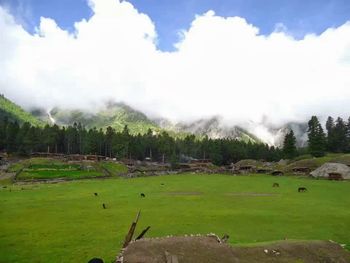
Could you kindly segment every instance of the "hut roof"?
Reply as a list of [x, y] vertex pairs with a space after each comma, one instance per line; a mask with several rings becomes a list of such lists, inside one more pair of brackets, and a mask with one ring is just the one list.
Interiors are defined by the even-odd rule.
[[325, 163], [325, 164], [315, 170], [311, 172], [311, 175], [314, 177], [321, 177], [328, 178], [330, 173], [335, 173], [340, 174], [343, 178], [344, 179], [350, 179], [350, 167], [346, 166], [348, 165], [337, 163]]

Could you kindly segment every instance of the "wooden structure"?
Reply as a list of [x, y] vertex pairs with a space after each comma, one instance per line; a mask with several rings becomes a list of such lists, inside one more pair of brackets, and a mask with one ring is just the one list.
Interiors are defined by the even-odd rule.
[[189, 160], [188, 165], [191, 167], [207, 167], [212, 165], [212, 163], [210, 159], [191, 159], [193, 160]]
[[256, 171], [257, 173], [262, 174], [268, 174], [272, 172], [272, 170], [267, 168], [258, 168]]
[[307, 167], [296, 167], [292, 169], [293, 173], [298, 174], [309, 174], [311, 171], [311, 169]]
[[210, 159], [193, 159], [188, 162], [191, 164], [207, 164], [211, 163], [210, 164], [212, 163]]
[[279, 170], [276, 170], [271, 173], [273, 176], [281, 176], [285, 174], [283, 172]]
[[33, 152], [31, 155], [31, 157], [53, 158], [64, 158], [68, 160], [75, 161], [82, 161], [86, 160], [93, 161], [99, 161], [104, 160], [107, 158], [105, 156], [99, 155], [90, 155], [72, 154], [67, 154], [69, 155], [57, 153], [39, 152]]
[[240, 173], [249, 173], [254, 172], [256, 171], [256, 167], [252, 165], [240, 165], [242, 166], [238, 166], [237, 169]]
[[342, 174], [334, 172], [332, 172], [328, 174], [328, 179], [331, 180], [335, 180], [340, 181], [344, 179], [342, 175]]
[[94, 161], [98, 161], [105, 160], [106, 158], [105, 156], [97, 155], [85, 155], [85, 160]]
[[136, 228], [136, 226], [138, 222], [140, 215], [140, 210], [137, 214], [137, 215], [135, 219], [132, 223], [129, 230], [127, 236], [126, 234], [125, 240], [123, 246], [123, 248], [127, 247], [128, 245], [131, 241]]
[[32, 154], [31, 152], [31, 157], [35, 157], [52, 158], [63, 158], [67, 155], [63, 154], [57, 153], [39, 152], [33, 152]]

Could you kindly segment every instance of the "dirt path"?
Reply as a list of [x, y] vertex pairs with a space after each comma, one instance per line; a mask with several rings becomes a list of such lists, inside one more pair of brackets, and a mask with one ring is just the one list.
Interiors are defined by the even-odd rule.
[[178, 196], [192, 196], [201, 195], [204, 193], [200, 192], [168, 192], [165, 194], [169, 195]]
[[281, 194], [271, 193], [252, 193], [246, 192], [248, 193], [227, 193], [227, 195], [232, 196], [245, 196], [256, 197], [273, 196], [278, 196]]
[[344, 249], [338, 244], [328, 241], [283, 241], [265, 245], [260, 245], [252, 247], [234, 247], [218, 242], [216, 238], [203, 236], [201, 237], [177, 237], [140, 240], [130, 244], [123, 253], [123, 260], [118, 262], [127, 263], [167, 263], [171, 262], [198, 263], [218, 263], [293, 263], [297, 262], [310, 263], [316, 263], [320, 262], [327, 263], [350, 263], [350, 252]]

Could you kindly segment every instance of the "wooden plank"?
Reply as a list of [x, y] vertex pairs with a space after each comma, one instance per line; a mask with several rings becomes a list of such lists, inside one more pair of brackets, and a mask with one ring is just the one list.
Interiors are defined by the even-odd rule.
[[150, 226], [149, 226], [141, 232], [141, 234], [134, 240], [139, 240], [139, 239], [143, 238], [143, 237], [150, 228]]
[[134, 221], [131, 225], [128, 233], [126, 236], [123, 246], [123, 248], [127, 247], [127, 246], [130, 242], [131, 241], [139, 219], [140, 215], [140, 211], [141, 212], [140, 210], [137, 214], [137, 215]]

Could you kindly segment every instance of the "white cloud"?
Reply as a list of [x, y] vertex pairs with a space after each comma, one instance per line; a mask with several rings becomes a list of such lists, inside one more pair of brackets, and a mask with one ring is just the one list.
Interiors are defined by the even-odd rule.
[[276, 25], [276, 31], [269, 35], [260, 35], [258, 28], [239, 17], [223, 18], [210, 11], [195, 18], [188, 30], [183, 32], [174, 52], [162, 52], [156, 47], [157, 36], [155, 27], [149, 16], [139, 13], [129, 2], [113, 0], [89, 0], [94, 15], [88, 20], [76, 22], [74, 34], [60, 29], [53, 19], [42, 18], [34, 36], [25, 31], [4, 8], [0, 8], [0, 92], [26, 106], [40, 106], [48, 108], [56, 106], [93, 108], [108, 100], [123, 101], [147, 113], [175, 119], [192, 119], [220, 114], [227, 122], [240, 123], [249, 120], [256, 122], [267, 121], [276, 124], [307, 119], [312, 115], [346, 115], [350, 113], [350, 22], [336, 28], [331, 28], [320, 35], [307, 35], [303, 40], [296, 40], [285, 31], [282, 25]]

